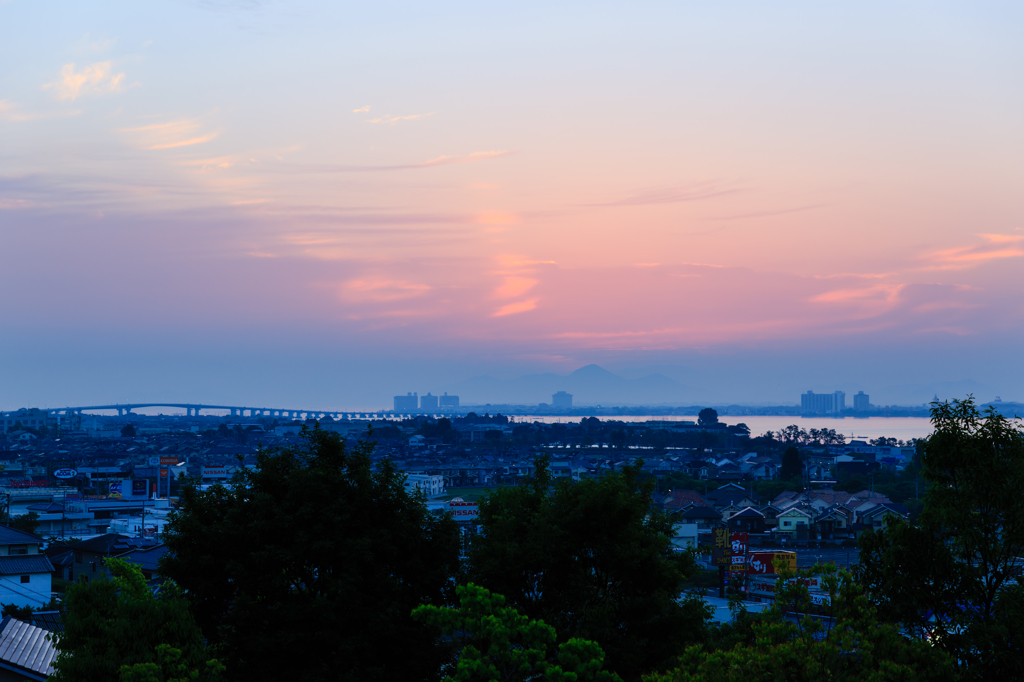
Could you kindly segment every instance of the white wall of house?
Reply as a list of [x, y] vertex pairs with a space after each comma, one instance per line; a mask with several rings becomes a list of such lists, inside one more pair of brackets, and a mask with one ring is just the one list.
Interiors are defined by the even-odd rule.
[[52, 583], [50, 573], [28, 574], [28, 583], [22, 582], [22, 576], [16, 575], [6, 575], [0, 576], [0, 603], [8, 604], [12, 603], [21, 606], [41, 607], [48, 603], [51, 597]]

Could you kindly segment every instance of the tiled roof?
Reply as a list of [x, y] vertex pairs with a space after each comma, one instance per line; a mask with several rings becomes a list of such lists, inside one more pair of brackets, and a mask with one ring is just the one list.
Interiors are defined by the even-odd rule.
[[0, 661], [32, 674], [27, 677], [31, 679], [43, 680], [53, 672], [52, 664], [58, 652], [47, 637], [50, 631], [6, 616], [0, 623]]
[[29, 544], [42, 542], [41, 538], [35, 535], [17, 530], [6, 526], [0, 526], [0, 545], [23, 544]]
[[0, 556], [0, 575], [10, 575], [40, 573], [53, 573], [54, 567], [47, 556], [40, 554], [24, 555]]

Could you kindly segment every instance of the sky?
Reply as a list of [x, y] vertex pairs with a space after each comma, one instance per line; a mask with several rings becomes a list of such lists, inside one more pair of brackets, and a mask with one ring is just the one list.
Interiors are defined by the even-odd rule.
[[[1020, 190], [1024, 176], [1024, 6], [1013, 2], [670, 2], [366, 3], [246, 1], [58, 2], [0, 2], [0, 409], [158, 400], [332, 409], [383, 409], [397, 393], [466, 389], [482, 375], [503, 380], [539, 373], [567, 374], [593, 362], [628, 379], [661, 373], [687, 388], [686, 400], [795, 404], [802, 391], [865, 390], [875, 403], [923, 402], [942, 390], [1024, 401], [1024, 206]], [[462, 400], [499, 402], [501, 396], [477, 392]]]

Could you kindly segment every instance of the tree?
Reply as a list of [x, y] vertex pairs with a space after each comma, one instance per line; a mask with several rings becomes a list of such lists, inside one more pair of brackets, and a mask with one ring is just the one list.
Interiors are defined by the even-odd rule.
[[444, 682], [514, 682], [532, 680], [544, 680], [554, 682], [622, 682], [618, 676], [602, 669], [604, 656], [600, 646], [587, 640], [571, 639], [552, 651], [556, 638], [555, 629], [541, 621], [531, 620], [506, 604], [504, 597], [471, 583], [457, 588], [459, 608], [449, 608], [423, 604], [412, 613], [414, 619], [437, 627], [454, 642], [459, 653], [451, 674], [444, 677]]
[[783, 453], [780, 472], [780, 479], [790, 481], [802, 478], [803, 472], [803, 462], [798, 449], [794, 446], [790, 446]]
[[[719, 638], [720, 649], [691, 646], [672, 671], [645, 677], [646, 682], [817, 682], [822, 679], [837, 682], [943, 682], [956, 680], [955, 667], [948, 656], [925, 642], [906, 638], [894, 626], [880, 624], [862, 590], [848, 573], [836, 571], [834, 567], [818, 567], [796, 573], [795, 580], [788, 580], [792, 574], [784, 575], [778, 584], [775, 603], [766, 613], [755, 616], [741, 613], [737, 625], [727, 628], [726, 636]], [[808, 615], [813, 609], [808, 591], [801, 579], [818, 574], [829, 596], [824, 617], [813, 618]]]
[[156, 646], [157, 662], [138, 663], [131, 665], [121, 665], [119, 682], [199, 682], [218, 682], [223, 679], [224, 667], [215, 659], [207, 661], [201, 668], [191, 667], [182, 651], [166, 644]]
[[133, 424], [129, 423], [122, 427], [121, 432], [121, 436], [127, 438], [132, 438], [136, 436], [136, 430]]
[[1017, 583], [1024, 561], [1024, 505], [1019, 504], [1024, 482], [1024, 435], [1019, 426], [990, 408], [982, 415], [972, 399], [932, 404], [933, 433], [923, 446], [923, 476], [929, 484], [917, 522], [896, 521], [861, 537], [859, 576], [878, 606], [880, 614], [920, 636], [926, 636], [960, 662], [963, 679], [1018, 679], [1024, 676], [1024, 589]]
[[188, 604], [173, 583], [165, 583], [157, 597], [148, 587], [139, 567], [121, 559], [108, 558], [103, 561], [112, 577], [70, 585], [65, 594], [64, 632], [53, 641], [58, 653], [54, 663], [54, 674], [49, 678], [58, 682], [106, 682], [117, 679], [122, 665], [156, 663], [158, 659], [157, 647], [163, 643], [184, 652], [182, 662], [191, 669], [206, 669], [209, 658], [202, 635], [189, 610]]
[[719, 423], [717, 411], [712, 408], [702, 408], [698, 414], [698, 425], [702, 427], [713, 426], [717, 425]]
[[387, 459], [371, 461], [372, 444], [363, 442], [350, 451], [336, 433], [304, 429], [300, 446], [258, 452], [254, 468], [239, 468], [230, 486], [216, 486], [204, 491], [194, 483], [183, 486], [178, 510], [172, 514], [164, 540], [170, 551], [161, 564], [162, 572], [184, 586], [205, 636], [222, 647], [230, 679], [300, 679], [305, 680], [430, 679], [448, 658], [448, 649], [439, 644], [435, 629], [413, 621], [410, 614], [417, 604], [446, 604], [454, 594], [453, 577], [458, 574], [459, 537], [452, 517], [430, 515], [421, 496], [409, 496], [404, 487], [404, 478]]
[[562, 639], [583, 638], [596, 641], [606, 652], [609, 668], [629, 679], [668, 663], [690, 642], [703, 639], [707, 614], [703, 602], [679, 600], [681, 583], [697, 570], [692, 555], [672, 551], [672, 522], [662, 513], [652, 510], [653, 482], [639, 483], [641, 460], [617, 473], [574, 483], [563, 479], [553, 486], [546, 456], [535, 459], [536, 474], [518, 486], [494, 490], [480, 505], [480, 518], [484, 531], [471, 546], [469, 572], [474, 582], [505, 596], [513, 606], [529, 618], [552, 624]]

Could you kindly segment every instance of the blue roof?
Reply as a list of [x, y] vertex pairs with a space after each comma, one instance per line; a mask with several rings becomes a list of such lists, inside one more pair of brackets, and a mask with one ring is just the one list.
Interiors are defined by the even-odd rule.
[[43, 539], [35, 535], [14, 529], [7, 526], [0, 526], [0, 545], [25, 544], [42, 543]]

